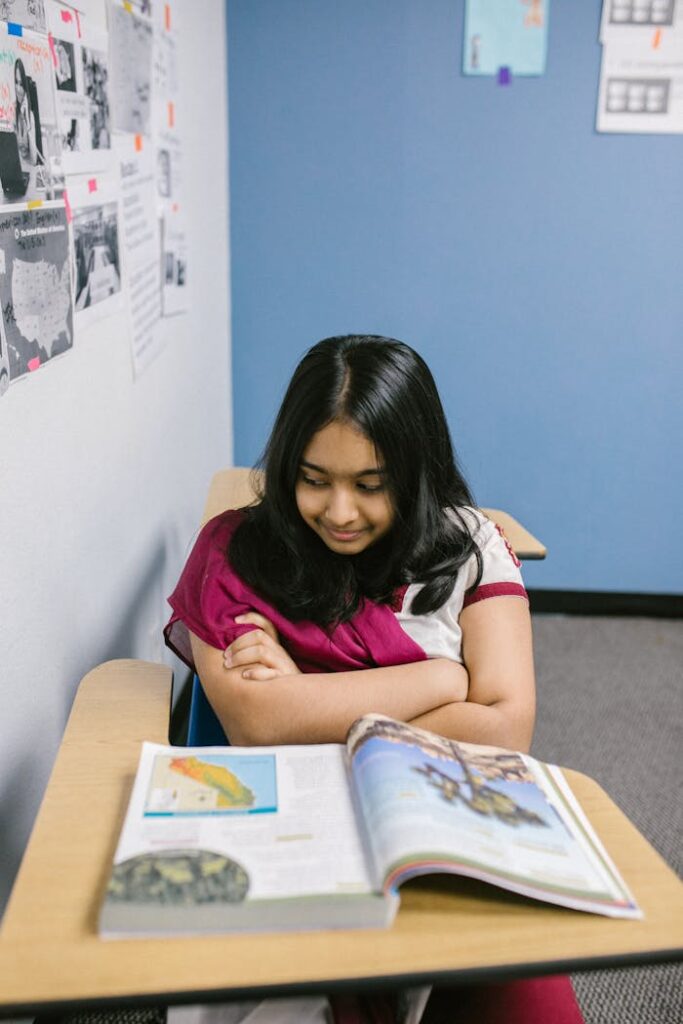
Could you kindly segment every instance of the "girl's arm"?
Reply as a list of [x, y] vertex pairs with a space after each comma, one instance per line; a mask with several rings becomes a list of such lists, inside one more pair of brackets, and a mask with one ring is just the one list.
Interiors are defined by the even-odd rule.
[[501, 596], [476, 602], [463, 610], [459, 620], [462, 631], [463, 658], [469, 677], [469, 690], [466, 702], [450, 703], [413, 717], [411, 723], [457, 740], [494, 745], [526, 752], [531, 744], [535, 714], [535, 688], [530, 613], [527, 602], [519, 597]]
[[[262, 670], [267, 661], [264, 653], [251, 667], [248, 662], [226, 667], [222, 652], [190, 633], [193, 657], [206, 694], [231, 742], [240, 745], [259, 745], [344, 742], [349, 728], [358, 717], [371, 712], [387, 714], [402, 721], [415, 719], [437, 708], [465, 698], [467, 691], [467, 673], [461, 664], [441, 658], [406, 665], [333, 673], [297, 674], [277, 674], [276, 678], [244, 678], [244, 672]], [[289, 656], [275, 642], [275, 660]], [[248, 650], [250, 634], [240, 638], [242, 651]]]

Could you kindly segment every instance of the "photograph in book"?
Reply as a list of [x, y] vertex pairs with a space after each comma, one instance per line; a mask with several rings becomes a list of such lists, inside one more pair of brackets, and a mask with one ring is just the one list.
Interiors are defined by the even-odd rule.
[[5, 204], [58, 197], [64, 188], [61, 174], [61, 148], [56, 116], [52, 58], [46, 37], [25, 31], [22, 35], [9, 35], [5, 25], [0, 25], [0, 182], [2, 186], [0, 202]]
[[13, 381], [71, 348], [73, 340], [73, 316], [67, 222], [65, 207], [61, 202], [30, 209], [4, 210], [0, 216], [0, 300], [9, 356], [10, 377]]
[[118, 204], [114, 202], [89, 205], [84, 208], [74, 210], [72, 223], [75, 263], [75, 311], [79, 312], [104, 302], [121, 292], [121, 280], [118, 220]]
[[[144, 744], [99, 923], [104, 937], [343, 927], [388, 927], [399, 904], [399, 888], [416, 876], [463, 875], [531, 899], [609, 917], [640, 918], [641, 911], [574, 796], [561, 770], [525, 755], [498, 748], [453, 741], [383, 716], [367, 715], [352, 726], [346, 743], [267, 748], [175, 748]], [[273, 758], [275, 783], [268, 763]]]
[[450, 740], [381, 716], [367, 716], [352, 728], [348, 743], [354, 783], [375, 860], [386, 887], [400, 884], [409, 878], [435, 871], [453, 872], [484, 880], [527, 896], [581, 909], [620, 916], [638, 912], [633, 900], [598, 841], [585, 842], [586, 824], [568, 799], [561, 771], [520, 753]]
[[149, 135], [151, 128], [152, 58], [153, 35], [151, 22], [147, 19], [112, 2], [109, 8], [109, 46], [110, 92], [112, 107], [112, 130], [136, 134]]
[[47, 31], [45, 7], [45, 0], [0, 0], [0, 20], [20, 25], [31, 30], [43, 33]]

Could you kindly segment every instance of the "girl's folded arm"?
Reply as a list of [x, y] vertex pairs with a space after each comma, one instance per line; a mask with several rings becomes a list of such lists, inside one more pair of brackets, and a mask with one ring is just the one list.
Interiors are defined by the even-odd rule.
[[477, 602], [464, 609], [459, 618], [463, 640], [463, 657], [469, 676], [469, 691], [466, 703], [451, 703], [414, 717], [412, 723], [454, 739], [497, 746], [526, 752], [531, 742], [535, 713], [535, 689], [530, 615], [527, 602], [520, 597], [500, 596]]
[[331, 742], [344, 742], [350, 725], [361, 715], [374, 712], [386, 714], [405, 722], [443, 705], [464, 700], [467, 693], [467, 673], [461, 664], [440, 658], [405, 665], [343, 672], [288, 675], [265, 681], [243, 678], [244, 666], [225, 668], [222, 652], [190, 633], [194, 661], [206, 695], [232, 743], [240, 745], [259, 745]]

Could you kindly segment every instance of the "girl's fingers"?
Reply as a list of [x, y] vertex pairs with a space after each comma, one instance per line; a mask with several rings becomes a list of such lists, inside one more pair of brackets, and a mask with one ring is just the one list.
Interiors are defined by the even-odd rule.
[[233, 654], [239, 651], [258, 644], [268, 646], [275, 648], [280, 646], [267, 632], [259, 628], [255, 628], [237, 638], [227, 649]]
[[249, 612], [235, 618], [235, 622], [239, 624], [252, 624], [260, 628], [276, 642], [279, 642], [279, 636], [275, 627], [267, 618], [259, 613], [253, 612]]
[[272, 680], [279, 677], [282, 674], [275, 670], [267, 668], [263, 666], [256, 665], [244, 670], [242, 674], [243, 678], [256, 681], [265, 681]]
[[259, 642], [255, 642], [250, 646], [244, 646], [239, 649], [229, 648], [224, 657], [224, 663], [229, 667], [238, 667], [257, 663], [269, 668], [279, 668], [286, 657], [281, 648], [274, 648]]

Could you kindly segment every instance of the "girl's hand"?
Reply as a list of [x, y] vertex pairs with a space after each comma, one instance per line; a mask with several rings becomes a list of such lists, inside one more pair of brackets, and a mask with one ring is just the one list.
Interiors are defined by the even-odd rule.
[[236, 617], [235, 621], [240, 624], [253, 624], [256, 628], [235, 640], [224, 652], [223, 663], [226, 668], [244, 667], [243, 678], [265, 681], [284, 676], [299, 674], [299, 669], [279, 642], [279, 636], [273, 624], [263, 616], [257, 613], [248, 613], [242, 616]]

